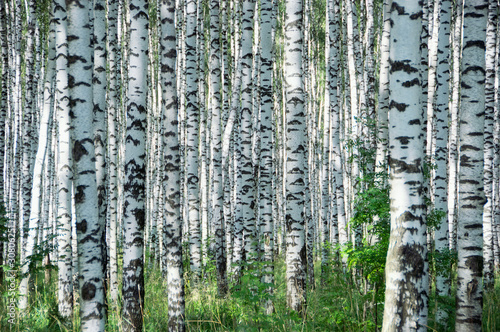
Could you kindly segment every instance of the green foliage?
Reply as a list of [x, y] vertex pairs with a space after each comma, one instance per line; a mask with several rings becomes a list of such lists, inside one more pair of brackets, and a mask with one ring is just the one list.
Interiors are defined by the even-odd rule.
[[[344, 271], [341, 266], [333, 264], [324, 283], [307, 292], [308, 305], [305, 319], [297, 314], [288, 310], [286, 306], [286, 275], [284, 262], [282, 258], [275, 263], [275, 287], [273, 295], [263, 294], [267, 285], [260, 283], [260, 279], [247, 272], [242, 278], [240, 286], [234, 287], [226, 298], [218, 298], [216, 280], [208, 277], [196, 285], [186, 286], [186, 323], [188, 331], [328, 331], [373, 331], [382, 324], [383, 301], [373, 302], [372, 294], [362, 294], [357, 283], [352, 279], [352, 273]], [[57, 281], [56, 274], [53, 270], [53, 282], [48, 285], [44, 284], [42, 272], [37, 274], [36, 287], [38, 293], [33, 303], [24, 315], [17, 314], [15, 324], [8, 324], [7, 301], [5, 284], [1, 288], [3, 296], [0, 301], [0, 331], [33, 331], [42, 332], [79, 331], [78, 306], [74, 309], [73, 320], [62, 319], [57, 312]], [[165, 281], [162, 277], [160, 269], [155, 266], [145, 271], [145, 294], [144, 325], [145, 331], [167, 331], [168, 307]], [[497, 331], [500, 327], [500, 290], [498, 282], [494, 292], [485, 293], [483, 319], [483, 331]], [[106, 331], [118, 332], [122, 330], [120, 308], [110, 303]], [[262, 299], [272, 298], [275, 310], [272, 315], [265, 315], [260, 306]], [[444, 299], [451, 315], [448, 329], [440, 328], [436, 331], [453, 331], [453, 297]], [[430, 299], [430, 307], [434, 306], [436, 299], [432, 291]], [[432, 310], [429, 325], [434, 326]], [[318, 275], [321, 267], [318, 263], [315, 268]], [[256, 263], [252, 266], [257, 269], [260, 263]], [[364, 305], [369, 309], [364, 315]]]

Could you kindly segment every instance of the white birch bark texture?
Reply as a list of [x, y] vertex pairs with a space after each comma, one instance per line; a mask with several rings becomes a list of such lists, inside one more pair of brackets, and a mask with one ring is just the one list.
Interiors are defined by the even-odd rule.
[[[324, 118], [323, 159], [322, 209], [321, 222], [321, 242], [322, 248], [321, 265], [322, 281], [326, 278], [328, 273], [328, 269], [330, 233], [330, 221], [337, 225], [332, 227], [338, 227], [338, 210], [332, 207], [337, 207], [336, 183], [335, 172], [330, 172], [331, 164], [334, 164], [334, 154], [332, 153], [330, 158], [330, 154], [335, 147], [329, 145], [332, 138], [332, 125], [331, 120], [333, 112], [338, 111], [337, 98], [338, 70], [338, 52], [336, 43], [339, 42], [338, 21], [338, 12], [339, 6], [338, 1], [332, 0], [328, 0], [327, 15], [329, 30], [328, 37], [329, 56], [328, 61], [328, 83], [329, 104], [325, 110]], [[337, 213], [333, 217], [330, 212], [333, 208]], [[333, 204], [330, 203], [330, 194], [333, 198]]]
[[211, 0], [210, 5], [210, 82], [211, 97], [210, 95], [212, 121], [211, 122], [211, 142], [212, 146], [211, 157], [213, 172], [211, 179], [213, 186], [213, 193], [212, 208], [213, 214], [212, 223], [215, 230], [214, 237], [218, 292], [220, 296], [225, 296], [227, 291], [226, 260], [225, 229], [223, 211], [222, 160], [221, 113], [222, 109], [221, 88], [221, 72], [220, 24], [219, 19], [220, 13], [219, 0]]
[[72, 205], [72, 163], [70, 143], [71, 139], [70, 134], [70, 130], [71, 122], [69, 110], [69, 98], [67, 64], [67, 25], [66, 4], [64, 0], [54, 0], [53, 7], [53, 15], [55, 24], [56, 36], [56, 73], [55, 92], [57, 100], [56, 109], [58, 136], [57, 161], [57, 199], [58, 203], [57, 208], [57, 218], [58, 236], [57, 240], [58, 250], [58, 306], [59, 312], [62, 317], [70, 317], [73, 312], [73, 285], [72, 281], [73, 271], [73, 266], [71, 241], [72, 231], [71, 227]]
[[287, 0], [286, 4], [285, 25], [285, 44], [284, 48], [285, 62], [284, 68], [285, 72], [286, 106], [286, 151], [287, 155], [286, 164], [286, 266], [287, 304], [289, 308], [300, 313], [305, 313], [306, 307], [306, 261], [304, 195], [305, 187], [306, 145], [305, 136], [306, 126], [302, 72], [303, 9], [301, 0]]
[[[260, 36], [261, 46], [260, 91], [261, 103], [260, 126], [261, 142], [260, 161], [259, 194], [260, 232], [262, 260], [264, 262], [262, 282], [268, 284], [274, 284], [274, 269], [273, 265], [274, 249], [274, 242], [272, 210], [272, 179], [273, 169], [272, 148], [273, 148], [272, 129], [273, 95], [272, 86], [272, 70], [273, 66], [272, 59], [272, 30], [273, 26], [272, 17], [273, 4], [272, 1], [261, 1], [261, 9]], [[267, 300], [265, 304], [265, 309], [267, 314], [271, 314], [274, 309], [271, 300]], [[272, 293], [272, 286], [267, 291]]]
[[148, 28], [149, 24], [148, 13], [148, 3], [144, 0], [130, 0], [129, 67], [128, 76], [125, 150], [125, 167], [123, 228], [123, 283], [122, 288], [124, 327], [124, 331], [142, 331], [144, 304], [144, 255], [143, 251], [144, 243], [145, 209], [145, 183], [146, 173], [145, 154], [147, 102], [148, 38]]
[[162, 99], [163, 145], [164, 180], [163, 181], [165, 201], [163, 228], [163, 239], [166, 255], [164, 262], [166, 269], [168, 301], [168, 327], [169, 331], [181, 332], [185, 331], [185, 307], [182, 256], [182, 222], [180, 206], [180, 162], [178, 116], [179, 108], [177, 95], [176, 72], [176, 40], [175, 17], [175, 0], [162, 0], [160, 7], [161, 37], [160, 35]]
[[111, 300], [116, 304], [118, 300], [118, 276], [117, 253], [117, 223], [118, 201], [118, 181], [117, 176], [118, 168], [118, 128], [117, 123], [119, 105], [118, 94], [119, 90], [118, 79], [119, 52], [118, 29], [118, 0], [108, 0], [108, 32], [107, 36], [108, 40], [108, 57], [109, 73], [108, 80], [109, 84], [108, 91], [107, 111], [108, 125], [108, 164], [109, 194], [108, 198], [109, 232], [109, 285]]
[[391, 11], [392, 26], [389, 65], [391, 95], [389, 105], [389, 150], [391, 226], [390, 242], [386, 261], [386, 283], [383, 331], [425, 331], [427, 323], [428, 301], [428, 276], [426, 266], [427, 247], [426, 242], [425, 207], [422, 192], [424, 183], [423, 172], [424, 153], [422, 125], [424, 120], [420, 101], [422, 90], [420, 78], [420, 35], [422, 27], [422, 5], [413, 0], [392, 2]]
[[375, 170], [377, 173], [386, 172], [387, 168], [388, 131], [388, 124], [389, 102], [390, 93], [389, 86], [389, 69], [390, 43], [391, 17], [390, 4], [389, 0], [384, 0], [383, 5], [383, 24], [380, 51], [380, 56], [379, 91], [377, 117], [377, 147], [375, 161]]
[[67, 2], [68, 20], [67, 24], [68, 62], [68, 80], [72, 134], [72, 153], [74, 165], [74, 184], [78, 254], [80, 305], [80, 315], [82, 331], [105, 331], [105, 321], [104, 302], [105, 298], [103, 280], [101, 242], [104, 225], [99, 225], [94, 146], [93, 142], [92, 69], [91, 63], [92, 51], [90, 43], [91, 34], [89, 22], [89, 3]]
[[186, 119], [186, 164], [185, 168], [187, 187], [188, 220], [189, 224], [189, 240], [190, 264], [191, 272], [197, 277], [201, 272], [201, 246], [200, 207], [198, 166], [199, 128], [199, 111], [197, 73], [197, 56], [196, 51], [197, 29], [197, 1], [189, 0], [186, 3], [186, 26], [185, 49], [186, 65], [185, 74], [186, 80], [185, 95], [186, 103], [185, 107]]
[[242, 259], [249, 262], [255, 261], [257, 252], [256, 237], [255, 214], [254, 208], [255, 202], [255, 183], [252, 159], [252, 122], [253, 106], [252, 93], [254, 88], [252, 77], [253, 53], [254, 18], [255, 10], [255, 0], [244, 0], [242, 6], [242, 20], [241, 24], [242, 34], [241, 41], [242, 75], [240, 125], [240, 131], [239, 135], [241, 152], [239, 161], [241, 172], [241, 177], [238, 182], [241, 193], [241, 213], [242, 217], [241, 221], [243, 228], [243, 248]]
[[[106, 225], [107, 198], [106, 189], [106, 147], [107, 143], [106, 122], [106, 88], [107, 84], [106, 75], [106, 9], [106, 0], [95, 0], [93, 4], [93, 44], [94, 48], [93, 61], [93, 76], [92, 80], [93, 88], [93, 102], [94, 118], [93, 122], [94, 130], [94, 141], [95, 153], [97, 193], [98, 197], [99, 223], [102, 225]], [[103, 238], [101, 242], [102, 250], [102, 264], [103, 274], [106, 279], [107, 259], [107, 251], [105, 238], [106, 232], [105, 226], [102, 233]], [[107, 287], [106, 283], [103, 284]]]
[[[25, 81], [23, 90], [21, 87], [22, 97], [19, 101], [20, 105], [19, 116], [22, 118], [22, 130], [20, 138], [22, 143], [21, 149], [22, 153], [21, 179], [20, 182], [21, 186], [20, 203], [21, 212], [19, 216], [20, 218], [22, 230], [21, 248], [22, 249], [21, 264], [26, 263], [27, 252], [32, 245], [35, 245], [36, 241], [32, 244], [27, 237], [38, 234], [37, 229], [37, 224], [33, 224], [36, 230], [30, 234], [30, 209], [32, 193], [32, 169], [31, 165], [32, 151], [31, 145], [33, 138], [33, 128], [35, 124], [33, 122], [33, 116], [35, 112], [32, 93], [33, 87], [33, 72], [34, 68], [33, 55], [34, 33], [36, 18], [35, 16], [34, 1], [30, 0], [25, 9], [27, 34], [23, 36], [26, 41], [23, 55], [25, 74], [21, 80]], [[19, 300], [21, 309], [25, 304], [22, 296]], [[24, 295], [24, 281], [20, 286], [20, 292]]]
[[456, 223], [457, 215], [456, 211], [457, 201], [457, 169], [458, 153], [457, 149], [458, 141], [458, 129], [459, 125], [458, 116], [458, 112], [460, 101], [460, 64], [461, 46], [462, 14], [463, 0], [456, 0], [454, 6], [454, 13], [453, 17], [455, 18], [453, 30], [453, 55], [452, 98], [450, 114], [450, 123], [448, 167], [448, 213], [450, 240], [450, 250], [456, 250]]
[[[342, 162], [343, 158], [340, 134], [343, 129], [341, 123], [341, 110], [339, 92], [340, 53], [338, 47], [341, 41], [340, 36], [340, 21], [337, 19], [337, 32], [330, 30], [329, 40], [330, 44], [329, 85], [330, 109], [331, 139], [330, 152], [332, 160], [331, 171], [332, 172], [331, 181], [332, 191], [335, 191], [334, 198], [332, 204], [337, 206], [337, 216], [332, 216], [332, 221], [337, 220], [338, 233], [340, 246], [348, 243], [348, 232], [346, 218], [344, 192], [344, 178]], [[329, 4], [329, 10], [332, 14], [334, 18], [340, 18], [340, 6], [339, 1], [335, 0], [334, 4]], [[336, 210], [332, 207], [331, 212]]]
[[495, 76], [497, 20], [497, 9], [498, 5], [496, 1], [489, 1], [487, 30], [486, 35], [485, 66], [486, 74], [485, 88], [484, 149], [484, 190], [486, 201], [483, 211], [483, 239], [484, 237], [483, 252], [484, 261], [483, 270], [483, 275], [484, 289], [491, 290], [494, 285], [494, 267], [493, 244], [493, 165], [494, 158], [493, 151], [493, 119], [495, 104]]
[[464, 19], [461, 74], [460, 122], [459, 139], [459, 172], [457, 246], [458, 255], [457, 272], [457, 304], [455, 331], [460, 332], [481, 330], [482, 305], [483, 235], [482, 219], [483, 207], [485, 202], [483, 176], [484, 145], [485, 79], [485, 49], [488, 3], [486, 0], [474, 0], [465, 2], [464, 7]]
[[[448, 248], [449, 244], [448, 235], [449, 234], [447, 212], [448, 208], [447, 183], [447, 163], [448, 123], [449, 101], [450, 55], [449, 40], [450, 34], [451, 0], [443, 0], [441, 5], [440, 14], [440, 20], [438, 38], [438, 43], [436, 77], [436, 101], [434, 110], [435, 118], [436, 144], [434, 157], [436, 168], [434, 176], [435, 196], [434, 205], [436, 210], [445, 212], [446, 214], [437, 227], [434, 234], [435, 248], [437, 254], [441, 253]], [[450, 275], [445, 271], [438, 271], [436, 277], [436, 294], [442, 296], [450, 296]], [[438, 306], [437, 320], [444, 323], [447, 316], [446, 310]]]

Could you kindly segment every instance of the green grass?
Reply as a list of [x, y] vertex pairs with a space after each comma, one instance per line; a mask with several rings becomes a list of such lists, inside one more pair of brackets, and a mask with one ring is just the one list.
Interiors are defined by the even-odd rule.
[[[268, 296], [263, 290], [266, 286], [259, 283], [258, 278], [246, 276], [242, 280], [242, 287], [238, 288], [232, 285], [229, 294], [224, 298], [219, 298], [213, 272], [209, 272], [201, 282], [195, 286], [188, 281], [186, 285], [186, 322], [188, 331], [362, 331], [375, 331], [375, 315], [377, 315], [377, 326], [382, 326], [383, 303], [378, 304], [375, 313], [375, 307], [370, 306], [372, 294], [363, 295], [358, 286], [354, 282], [351, 273], [344, 273], [340, 267], [334, 267], [323, 285], [319, 284], [320, 266], [315, 267], [316, 282], [315, 289], [307, 292], [308, 304], [305, 317], [289, 311], [286, 307], [285, 265], [282, 259], [275, 264], [276, 285], [272, 298], [276, 311], [271, 315], [266, 315], [261, 306], [262, 301]], [[27, 312], [20, 317], [18, 314], [14, 324], [9, 324], [6, 312], [7, 299], [5, 289], [1, 288], [3, 295], [0, 306], [0, 331], [45, 331], [49, 332], [79, 331], [78, 308], [76, 308], [73, 320], [64, 320], [57, 313], [57, 282], [56, 272], [52, 272], [52, 281], [47, 286], [43, 281], [43, 276], [41, 272], [37, 281], [37, 291]], [[144, 314], [144, 323], [145, 331], [167, 331], [167, 296], [161, 274], [157, 267], [146, 268], [146, 290]], [[500, 331], [500, 286], [498, 282], [495, 290], [484, 294], [483, 331]], [[453, 331], [454, 298], [444, 299], [450, 312], [449, 326], [438, 328], [434, 322], [435, 299], [432, 290], [429, 305], [429, 331]], [[110, 305], [108, 309], [108, 319], [106, 331], [122, 332], [119, 308]]]

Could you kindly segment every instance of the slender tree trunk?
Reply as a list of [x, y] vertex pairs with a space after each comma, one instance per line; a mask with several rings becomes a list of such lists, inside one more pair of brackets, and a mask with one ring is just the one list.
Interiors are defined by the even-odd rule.
[[57, 221], [59, 230], [58, 233], [58, 272], [59, 276], [58, 283], [58, 290], [59, 312], [62, 317], [70, 317], [73, 312], [73, 287], [72, 280], [73, 274], [71, 217], [72, 213], [72, 169], [70, 128], [71, 124], [69, 109], [69, 98], [67, 63], [67, 24], [66, 5], [64, 1], [60, 0], [54, 0], [53, 9], [53, 13], [55, 21], [56, 37], [56, 82], [55, 89], [57, 101], [57, 109], [58, 147], [57, 164], [58, 194]]
[[398, 331], [402, 330], [425, 331], [427, 326], [428, 298], [428, 271], [426, 259], [427, 252], [424, 198], [422, 192], [424, 181], [423, 172], [424, 152], [422, 127], [424, 119], [420, 101], [422, 90], [420, 78], [420, 43], [422, 4], [409, 0], [392, 4], [391, 11], [392, 22], [390, 54], [390, 100], [389, 151], [391, 213], [391, 232], [386, 267], [386, 286], [383, 331]]
[[165, 178], [163, 182], [165, 199], [163, 237], [166, 254], [164, 265], [166, 269], [169, 316], [168, 325], [170, 331], [185, 332], [185, 324], [184, 320], [185, 314], [183, 273], [182, 258], [182, 223], [180, 205], [180, 160], [179, 145], [177, 88], [175, 70], [176, 56], [175, 1], [162, 0], [160, 7], [161, 35], [160, 39], [161, 55], [162, 108], [163, 134], [163, 143], [164, 149], [163, 153], [164, 173]]
[[219, 0], [211, 0], [210, 5], [210, 32], [211, 36], [210, 61], [210, 85], [212, 94], [210, 98], [212, 119], [211, 123], [212, 149], [211, 155], [213, 170], [213, 176], [211, 177], [213, 185], [213, 227], [215, 230], [214, 238], [215, 244], [215, 255], [217, 275], [218, 292], [220, 296], [225, 296], [227, 291], [226, 262], [225, 228], [223, 210], [223, 201], [222, 170], [221, 165], [222, 161], [221, 120], [221, 108], [222, 104], [221, 95], [221, 78], [220, 39], [221, 37], [219, 32], [220, 26], [219, 18], [220, 14]]
[[125, 152], [125, 168], [123, 229], [123, 280], [122, 291], [123, 303], [124, 331], [142, 331], [143, 327], [144, 299], [144, 254], [143, 250], [145, 219], [146, 214], [145, 205], [146, 153], [145, 149], [146, 137], [146, 124], [147, 76], [148, 28], [149, 24], [148, 13], [148, 3], [144, 0], [131, 0], [130, 7], [129, 65], [127, 95], [127, 110]]
[[256, 226], [255, 213], [254, 209], [255, 203], [255, 188], [256, 184], [254, 178], [252, 158], [252, 124], [253, 104], [252, 95], [254, 87], [252, 77], [253, 51], [253, 45], [255, 2], [254, 0], [244, 0], [242, 10], [242, 21], [241, 25], [242, 33], [241, 41], [242, 75], [240, 126], [240, 132], [239, 134], [241, 154], [239, 160], [241, 171], [241, 187], [237, 187], [241, 192], [241, 211], [242, 217], [241, 222], [243, 226], [243, 237], [244, 249], [242, 257], [244, 261], [251, 262], [256, 260], [257, 249]]
[[[106, 78], [106, 41], [107, 37], [106, 30], [106, 11], [105, 13], [106, 0], [95, 0], [93, 6], [94, 23], [93, 36], [93, 44], [94, 48], [93, 61], [93, 76], [92, 80], [93, 88], [93, 101], [94, 119], [93, 123], [94, 129], [94, 139], [96, 170], [96, 181], [98, 193], [99, 225], [106, 225], [107, 204], [106, 183], [106, 173], [107, 169], [106, 160], [107, 132], [106, 134], [106, 87], [107, 83]], [[107, 259], [106, 236], [106, 227], [103, 226], [102, 238], [101, 243], [103, 276], [107, 279]], [[104, 280], [105, 293], [107, 286]]]
[[102, 259], [101, 244], [104, 225], [99, 223], [94, 150], [92, 121], [93, 117], [92, 96], [92, 66], [87, 65], [91, 62], [92, 49], [90, 43], [89, 8], [85, 5], [80, 6], [76, 3], [68, 3], [67, 9], [68, 15], [68, 30], [67, 34], [68, 46], [68, 79], [72, 133], [72, 152], [74, 164], [74, 185], [76, 216], [77, 220], [76, 225], [78, 244], [78, 254], [80, 301], [80, 318], [83, 330], [94, 331], [104, 331], [105, 323], [104, 303], [105, 299], [102, 269]]
[[452, 98], [450, 114], [450, 126], [448, 168], [448, 213], [450, 240], [450, 250], [456, 250], [457, 240], [456, 226], [457, 224], [457, 215], [456, 211], [457, 201], [457, 172], [458, 150], [457, 152], [459, 120], [458, 119], [458, 111], [460, 103], [460, 66], [461, 44], [462, 16], [462, 10], [463, 4], [462, 0], [456, 0], [455, 5], [455, 12], [453, 16], [455, 17], [453, 36], [453, 70], [452, 93]]
[[497, 8], [498, 6], [496, 1], [490, 1], [489, 3], [487, 28], [486, 37], [485, 63], [486, 67], [485, 96], [484, 157], [484, 192], [486, 197], [486, 201], [483, 212], [483, 236], [484, 242], [483, 247], [484, 265], [483, 276], [484, 288], [487, 290], [492, 290], [494, 285], [494, 267], [493, 244], [493, 215], [492, 211], [493, 205], [493, 128], [493, 119], [495, 104], [495, 64], [497, 21]]
[[293, 310], [305, 315], [306, 309], [306, 295], [305, 291], [306, 279], [305, 212], [304, 195], [306, 156], [306, 143], [304, 135], [306, 128], [303, 85], [302, 80], [302, 61], [303, 15], [302, 0], [287, 0], [286, 5], [285, 32], [285, 68], [286, 108], [286, 124], [287, 128], [286, 147], [287, 152], [286, 167], [286, 247], [286, 259], [287, 305]]
[[455, 330], [459, 332], [466, 331], [480, 331], [482, 322], [482, 295], [483, 237], [482, 220], [483, 206], [485, 202], [483, 178], [484, 143], [485, 77], [485, 49], [488, 1], [484, 0], [475, 0], [464, 3], [464, 20], [461, 77], [460, 134], [459, 148], [460, 156], [460, 168], [458, 179], [460, 184], [458, 195], [459, 208], [457, 238], [458, 263], [457, 282], [457, 305]]
[[108, 27], [109, 31], [107, 35], [108, 39], [108, 54], [109, 75], [108, 79], [109, 83], [108, 94], [107, 114], [108, 122], [108, 162], [109, 194], [108, 198], [109, 228], [109, 284], [111, 300], [116, 304], [118, 300], [118, 280], [117, 247], [117, 227], [118, 197], [118, 181], [117, 177], [118, 165], [118, 139], [117, 116], [119, 105], [118, 94], [119, 90], [118, 79], [119, 69], [118, 24], [118, 0], [108, 0]]
[[377, 147], [375, 164], [377, 173], [386, 172], [387, 168], [388, 131], [388, 118], [390, 93], [389, 86], [389, 66], [390, 42], [391, 20], [391, 14], [389, 0], [385, 0], [383, 3], [383, 30], [381, 40], [380, 53], [379, 99], [378, 97], [377, 124]]
[[[439, 255], [448, 249], [449, 243], [449, 233], [447, 213], [448, 208], [447, 185], [447, 157], [449, 98], [450, 57], [449, 40], [450, 34], [451, 0], [443, 0], [441, 5], [440, 14], [440, 20], [438, 40], [437, 65], [436, 100], [434, 111], [436, 124], [435, 123], [436, 137], [435, 160], [436, 168], [434, 176], [435, 194], [434, 205], [436, 210], [445, 212], [444, 216], [437, 227], [434, 234], [434, 242], [436, 254]], [[439, 296], [450, 296], [450, 275], [448, 271], [445, 271], [437, 271], [436, 280], [436, 294]], [[440, 323], [445, 324], [447, 317], [447, 312], [439, 305], [437, 315], [437, 319]]]
[[[260, 218], [260, 226], [262, 261], [264, 262], [262, 282], [266, 284], [274, 284], [274, 241], [272, 207], [272, 176], [273, 170], [272, 147], [273, 146], [272, 133], [273, 94], [272, 87], [273, 78], [272, 73], [272, 34], [273, 26], [272, 17], [273, 5], [272, 1], [261, 1], [261, 22], [260, 26], [261, 54], [260, 89], [261, 98], [260, 131], [261, 138], [259, 190]], [[270, 299], [265, 302], [265, 309], [267, 314], [271, 314], [274, 309], [272, 301]], [[272, 294], [272, 287], [269, 287], [267, 291]]]
[[196, 53], [196, 44], [197, 6], [195, 1], [191, 0], [186, 0], [186, 36], [185, 40], [186, 54], [186, 89], [185, 93], [186, 103], [186, 124], [187, 128], [186, 161], [186, 178], [188, 189], [187, 195], [189, 231], [190, 265], [192, 273], [196, 276], [200, 276], [201, 272], [201, 237], [199, 206], [200, 201], [199, 194], [198, 159], [198, 143], [199, 117], [197, 76]]

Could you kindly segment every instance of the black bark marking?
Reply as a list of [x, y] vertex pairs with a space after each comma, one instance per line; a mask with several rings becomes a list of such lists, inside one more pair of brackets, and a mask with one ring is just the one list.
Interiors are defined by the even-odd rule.
[[395, 174], [398, 174], [403, 172], [410, 173], [418, 173], [422, 172], [421, 165], [421, 159], [416, 159], [413, 164], [409, 163], [406, 163], [406, 162], [402, 160], [398, 160], [389, 156], [388, 160], [391, 168]]
[[397, 101], [391, 100], [389, 107], [390, 108], [395, 108], [400, 112], [404, 112], [406, 109], [408, 105], [409, 104], [399, 103], [395, 102]]
[[77, 162], [81, 159], [82, 156], [90, 154], [89, 153], [83, 143], [85, 143], [86, 139], [79, 141], [78, 140], [74, 142], [73, 151], [73, 159], [76, 163]]
[[414, 80], [404, 82], [403, 84], [402, 82], [402, 86], [407, 88], [417, 85], [417, 86], [420, 85], [420, 80], [417, 78], [412, 79]]
[[390, 72], [391, 74], [398, 71], [403, 71], [408, 74], [414, 73], [418, 73], [418, 68], [413, 67], [413, 66], [408, 63], [409, 62], [408, 60], [398, 61], [393, 61], [389, 60], [390, 66]]
[[480, 40], [476, 40], [472, 41], [467, 41], [465, 45], [463, 46], [463, 50], [464, 50], [469, 47], [477, 47], [483, 50], [485, 50], [486, 49], [485, 44], [485, 42]]
[[96, 292], [96, 287], [93, 283], [87, 282], [82, 286], [82, 299], [88, 301], [94, 299]]
[[75, 198], [75, 204], [80, 204], [84, 202], [85, 200], [85, 188], [88, 186], [84, 185], [81, 185], [76, 187]]
[[398, 136], [400, 137], [395, 137], [395, 139], [399, 141], [401, 145], [408, 145], [410, 139], [414, 138], [413, 137], [403, 136]]
[[482, 275], [483, 267], [483, 257], [478, 255], [479, 256], [471, 256], [465, 259], [465, 266], [475, 275], [481, 276]]
[[77, 231], [78, 231], [84, 234], [85, 233], [87, 232], [87, 221], [84, 219], [79, 222], [76, 223], [76, 227]]
[[405, 15], [405, 7], [403, 6], [401, 6], [395, 2], [393, 2], [390, 10], [391, 14], [393, 11], [397, 11], [398, 13], [398, 15]]
[[462, 73], [462, 75], [465, 75], [472, 71], [476, 72], [480, 72], [484, 75], [486, 74], [485, 69], [483, 67], [477, 66], [468, 66]]

